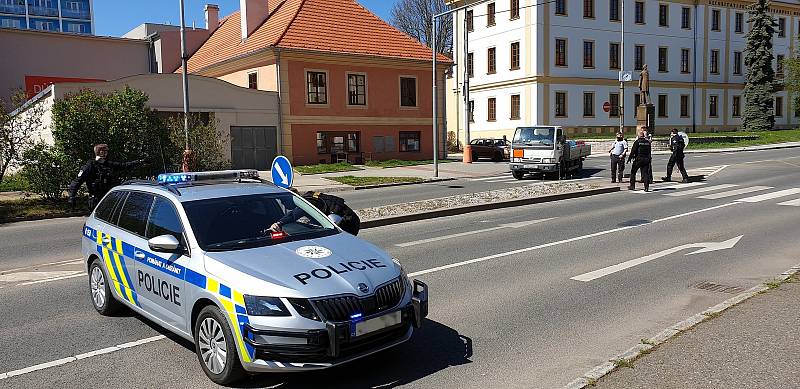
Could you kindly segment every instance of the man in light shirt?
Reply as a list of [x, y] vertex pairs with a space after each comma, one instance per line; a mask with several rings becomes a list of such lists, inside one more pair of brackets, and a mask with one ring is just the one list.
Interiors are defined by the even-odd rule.
[[628, 150], [628, 144], [624, 137], [623, 133], [619, 132], [617, 135], [616, 140], [609, 151], [611, 162], [611, 167], [612, 183], [617, 183], [617, 175], [621, 183], [624, 177], [625, 161]]

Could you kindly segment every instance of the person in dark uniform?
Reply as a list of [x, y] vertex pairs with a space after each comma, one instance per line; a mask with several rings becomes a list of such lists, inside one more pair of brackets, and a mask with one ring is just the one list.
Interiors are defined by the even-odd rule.
[[672, 153], [667, 166], [666, 176], [661, 178], [664, 181], [671, 181], [671, 178], [674, 167], [677, 166], [682, 176], [682, 182], [686, 183], [690, 180], [684, 166], [684, 157], [685, 141], [683, 137], [679, 135], [677, 129], [673, 128], [671, 131], [671, 137], [669, 143], [670, 149]]
[[85, 164], [80, 170], [76, 179], [72, 181], [69, 187], [69, 202], [70, 206], [74, 207], [77, 193], [81, 186], [86, 183], [89, 195], [88, 209], [91, 211], [109, 190], [120, 183], [115, 171], [121, 169], [127, 169], [147, 163], [145, 159], [128, 162], [123, 162], [109, 161], [108, 156], [109, 152], [108, 145], [104, 144], [99, 144], [94, 146], [95, 159]]
[[[342, 219], [337, 223], [341, 229], [353, 235], [357, 235], [360, 229], [360, 218], [350, 207], [345, 204], [345, 200], [339, 197], [318, 192], [309, 191], [301, 195], [302, 197], [326, 215], [336, 215]], [[299, 207], [297, 207], [290, 211], [282, 218], [277, 222], [272, 225], [270, 229], [274, 231], [281, 231], [284, 224], [295, 222], [307, 214]]]
[[[649, 179], [649, 184], [653, 184], [654, 183], [654, 179], [652, 165], [652, 158], [651, 161], [647, 166], [647, 170]], [[653, 135], [653, 131], [655, 130], [651, 130], [647, 127], [643, 127], [643, 131], [647, 140], [651, 142], [651, 146], [652, 145]]]
[[648, 168], [651, 163], [651, 141], [646, 136], [646, 132], [642, 131], [639, 135], [639, 137], [634, 143], [631, 149], [631, 152], [628, 158], [629, 163], [633, 160], [630, 176], [629, 190], [635, 190], [636, 175], [637, 171], [641, 170], [642, 177], [642, 181], [645, 187], [645, 191], [649, 191], [650, 180]]

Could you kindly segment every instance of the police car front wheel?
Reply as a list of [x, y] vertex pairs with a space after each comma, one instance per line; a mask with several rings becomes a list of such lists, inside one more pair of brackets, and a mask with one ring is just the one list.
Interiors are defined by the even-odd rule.
[[89, 279], [90, 295], [93, 306], [101, 315], [110, 315], [118, 311], [122, 306], [118, 301], [113, 298], [110, 286], [103, 270], [99, 259], [95, 259], [90, 266], [89, 273]]
[[206, 306], [199, 314], [195, 324], [194, 335], [196, 353], [203, 370], [210, 379], [218, 384], [224, 385], [232, 383], [242, 378], [245, 373], [239, 359], [236, 347], [236, 342], [228, 325], [221, 311], [216, 306]]

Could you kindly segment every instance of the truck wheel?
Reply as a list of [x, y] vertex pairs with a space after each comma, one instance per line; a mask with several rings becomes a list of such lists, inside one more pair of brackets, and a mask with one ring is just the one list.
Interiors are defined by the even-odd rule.
[[235, 340], [227, 322], [220, 309], [213, 305], [209, 305], [202, 309], [196, 321], [194, 331], [194, 340], [196, 353], [201, 366], [208, 377], [214, 382], [220, 385], [227, 385], [237, 381], [244, 377], [245, 372], [240, 362]]
[[106, 274], [101, 264], [101, 260], [98, 258], [91, 263], [89, 270], [89, 283], [90, 297], [92, 304], [99, 314], [109, 316], [120, 311], [124, 306], [112, 296], [110, 281], [106, 276]]
[[524, 172], [520, 171], [512, 171], [512, 175], [515, 179], [520, 180], [524, 178], [525, 174]]

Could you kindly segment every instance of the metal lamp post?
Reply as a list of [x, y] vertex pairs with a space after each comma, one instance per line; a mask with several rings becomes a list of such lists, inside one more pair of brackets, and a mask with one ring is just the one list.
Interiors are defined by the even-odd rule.
[[188, 75], [187, 64], [188, 58], [186, 54], [185, 21], [184, 0], [179, 0], [180, 6], [180, 26], [181, 48], [183, 96], [183, 103], [184, 121], [185, 149], [183, 155], [182, 171], [186, 172], [190, 171], [190, 161], [192, 157], [192, 152], [190, 148], [188, 130], [189, 132], [189, 106], [188, 83]]

